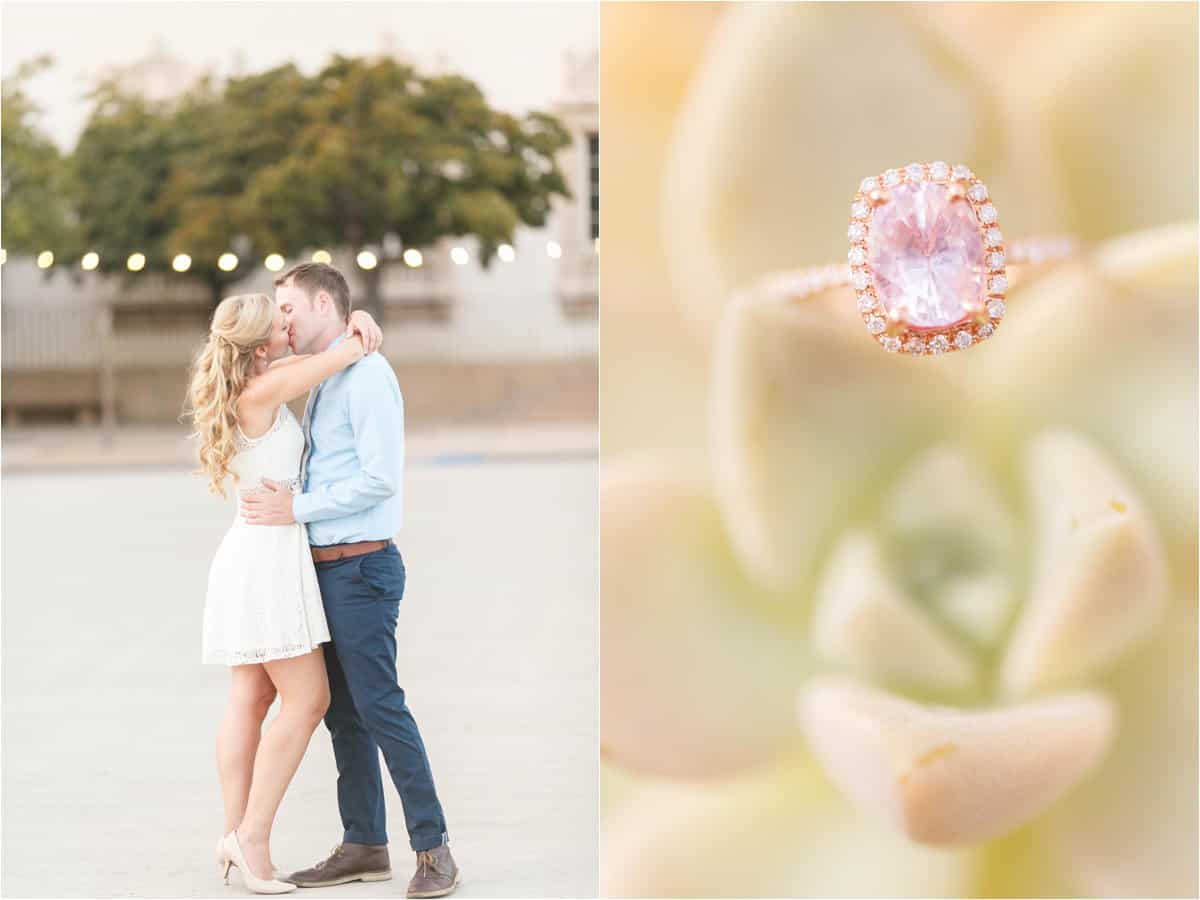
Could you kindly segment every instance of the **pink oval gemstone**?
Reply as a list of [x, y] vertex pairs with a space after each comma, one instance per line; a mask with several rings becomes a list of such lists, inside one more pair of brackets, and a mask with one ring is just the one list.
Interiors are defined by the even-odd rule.
[[890, 189], [890, 200], [874, 210], [868, 240], [868, 260], [880, 302], [884, 308], [918, 329], [951, 326], [969, 317], [970, 307], [982, 302], [985, 290], [984, 243], [971, 205], [964, 200], [951, 200], [947, 185], [932, 183], [898, 185]]

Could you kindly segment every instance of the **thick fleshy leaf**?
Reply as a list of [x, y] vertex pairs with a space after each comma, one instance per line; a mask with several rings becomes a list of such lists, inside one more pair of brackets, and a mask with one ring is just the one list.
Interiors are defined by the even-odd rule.
[[639, 790], [639, 776], [624, 769], [609, 760], [601, 759], [599, 763], [600, 809], [601, 819], [628, 802]]
[[991, 411], [972, 424], [994, 443], [1016, 453], [1023, 436], [1050, 428], [1070, 428], [1084, 434], [1107, 451], [1147, 501], [1169, 547], [1180, 552], [1183, 565], [1194, 569], [1197, 520], [1197, 316], [1197, 230], [1192, 224], [1133, 235], [1102, 245], [1086, 261], [1061, 267], [1027, 283], [1012, 299], [1003, 329], [984, 347], [972, 351], [971, 390], [979, 408]]
[[960, 387], [964, 353], [940, 359], [913, 359], [885, 352], [866, 334], [852, 300], [829, 293], [787, 307], [748, 300], [732, 305], [718, 335], [713, 380], [714, 408], [713, 443], [714, 475], [722, 510], [733, 542], [750, 573], [772, 587], [802, 587], [848, 520], [869, 512], [881, 484], [919, 450], [957, 425], [946, 409], [966, 408]]
[[832, 780], [869, 813], [889, 823], [915, 841], [937, 846], [971, 844], [1003, 835], [1046, 810], [1099, 763], [1112, 737], [1115, 722], [1112, 704], [1100, 693], [1076, 693], [1028, 704], [982, 711], [923, 706], [843, 678], [829, 677], [810, 680], [800, 696], [799, 715], [810, 747]]
[[976, 675], [972, 656], [907, 600], [899, 586], [883, 566], [877, 540], [862, 532], [848, 535], [834, 553], [818, 587], [813, 632], [814, 645], [825, 658], [872, 680], [938, 692], [958, 693], [973, 687]]
[[974, 857], [970, 851], [935, 849], [914, 844], [889, 828], [862, 817], [836, 791], [803, 755], [750, 775], [705, 785], [659, 784], [645, 788], [630, 803], [601, 824], [601, 897], [963, 897], [972, 881]]
[[[1038, 145], [1060, 162], [1060, 191], [1071, 200], [1071, 229], [1093, 239], [1196, 216], [1197, 96], [1195, 73], [1197, 49], [1197, 10], [1195, 4], [1072, 4], [1062, 19], [1044, 18], [1036, 32], [1020, 45], [1021, 64], [1001, 66], [1012, 103], [1030, 123], [1030, 130], [1044, 136]], [[1154, 147], [1153, 164], [1147, 164], [1146, 147]], [[1169, 85], [1170, 89], [1147, 91], [1147, 85]]]
[[[604, 102], [604, 150], [601, 157], [605, 227], [599, 277], [604, 287], [599, 342], [605, 349], [599, 394], [600, 452], [604, 461], [649, 448], [686, 451], [706, 445], [708, 433], [710, 347], [706, 336], [697, 333], [672, 296], [660, 228], [663, 217], [661, 188], [670, 133], [692, 74], [722, 13], [719, 5], [631, 3], [598, 7], [601, 47], [622, 47], [621, 53], [604, 53], [599, 71]], [[571, 329], [576, 348], [596, 341], [594, 326], [582, 321]], [[562, 269], [563, 279], [587, 278], [583, 268]], [[576, 255], [565, 245], [565, 259]]]
[[1138, 495], [1102, 454], [1077, 435], [1058, 432], [1039, 436], [1029, 451], [1028, 471], [1036, 541], [1033, 583], [1001, 665], [1000, 684], [1008, 696], [1027, 695], [1080, 682], [1106, 667], [1148, 635], [1161, 622], [1166, 600], [1166, 561], [1157, 532]]
[[729, 294], [767, 272], [845, 259], [849, 205], [862, 177], [913, 161], [944, 159], [952, 163], [965, 162], [995, 174], [1000, 163], [993, 158], [994, 134], [982, 120], [992, 109], [978, 100], [953, 57], [929, 51], [935, 45], [899, 8], [888, 4], [734, 4], [713, 40], [709, 58], [696, 75], [676, 133], [666, 186], [664, 235], [674, 269], [677, 297], [688, 311], [709, 329], [715, 326]]
[[754, 611], [755, 593], [733, 557], [716, 506], [703, 477], [690, 475], [678, 460], [614, 464], [606, 469], [601, 486], [601, 738], [603, 755], [634, 771], [683, 776], [709, 776], [764, 762], [795, 732], [792, 698], [799, 680], [803, 655], [800, 643]]

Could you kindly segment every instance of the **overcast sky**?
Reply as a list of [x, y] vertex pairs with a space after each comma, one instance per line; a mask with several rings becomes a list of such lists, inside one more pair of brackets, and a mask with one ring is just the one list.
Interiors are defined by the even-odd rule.
[[57, 65], [31, 82], [29, 92], [45, 112], [40, 126], [64, 148], [73, 144], [89, 112], [82, 96], [101, 68], [144, 58], [157, 43], [188, 64], [229, 74], [240, 51], [247, 72], [260, 71], [290, 60], [311, 73], [337, 51], [346, 55], [376, 54], [388, 43], [418, 62], [443, 56], [450, 67], [479, 82], [493, 105], [514, 112], [546, 106], [561, 95], [564, 52], [589, 53], [598, 47], [598, 12], [596, 2], [567, 3], [229, 2], [58, 3], [41, 0], [27, 3], [4, 2], [0, 9], [0, 69], [6, 77], [21, 63], [45, 53], [53, 54]]

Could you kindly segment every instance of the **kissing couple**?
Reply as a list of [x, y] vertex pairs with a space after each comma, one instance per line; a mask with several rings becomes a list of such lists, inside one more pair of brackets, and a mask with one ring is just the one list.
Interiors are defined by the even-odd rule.
[[[216, 307], [207, 341], [195, 357], [187, 399], [210, 492], [225, 496], [226, 477], [237, 485], [238, 510], [211, 563], [203, 619], [202, 662], [230, 667], [230, 698], [217, 735], [217, 763], [226, 821], [215, 855], [227, 884], [234, 866], [249, 889], [261, 894], [391, 878], [380, 750], [402, 803], [416, 870], [406, 890], [409, 898], [439, 897], [452, 893], [460, 881], [424, 743], [397, 679], [396, 617], [405, 586], [405, 563], [392, 539], [401, 527], [404, 450], [403, 400], [394, 371], [378, 352], [383, 333], [368, 314], [350, 310], [349, 290], [344, 276], [328, 264], [308, 263], [293, 267], [275, 281], [275, 299], [259, 293], [228, 297]], [[272, 862], [270, 839], [278, 807], [322, 718], [332, 738], [343, 837], [327, 858], [306, 869], [285, 875]], [[286, 404], [309, 393], [303, 423], [297, 422]], [[264, 733], [262, 724], [276, 696], [280, 710]]]

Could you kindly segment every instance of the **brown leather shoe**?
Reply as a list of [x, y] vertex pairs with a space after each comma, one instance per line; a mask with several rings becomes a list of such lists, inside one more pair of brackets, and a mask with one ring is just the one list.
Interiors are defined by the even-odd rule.
[[356, 881], [371, 882], [388, 880], [392, 877], [388, 853], [386, 845], [371, 845], [345, 842], [333, 848], [329, 857], [310, 868], [296, 872], [281, 879], [301, 887], [326, 887]]
[[429, 898], [445, 896], [453, 892], [460, 883], [460, 872], [451, 855], [448, 845], [444, 844], [430, 850], [417, 852], [417, 868], [409, 884], [406, 897], [411, 898]]

